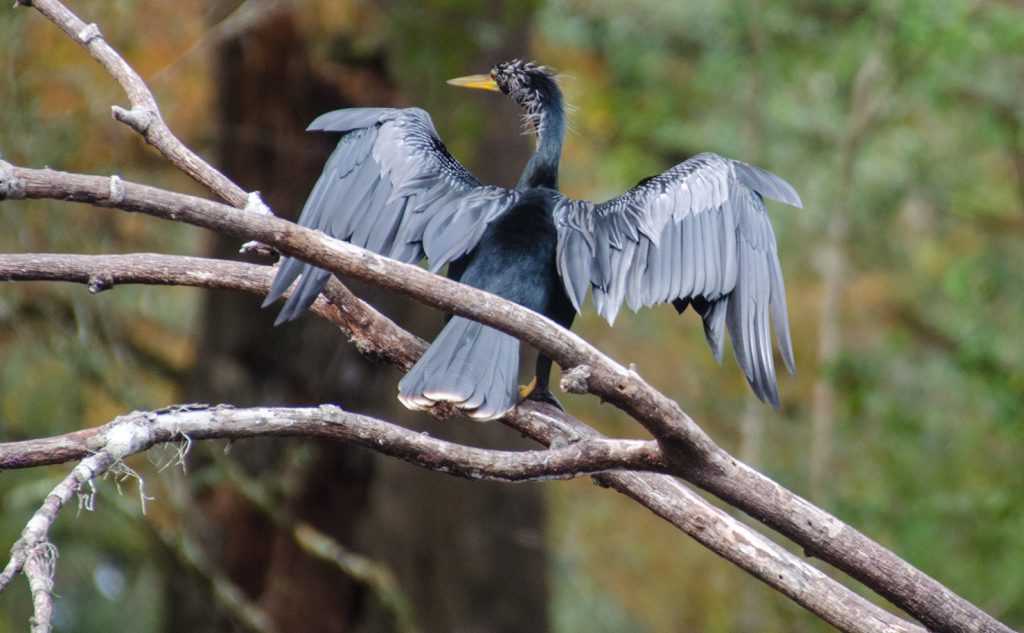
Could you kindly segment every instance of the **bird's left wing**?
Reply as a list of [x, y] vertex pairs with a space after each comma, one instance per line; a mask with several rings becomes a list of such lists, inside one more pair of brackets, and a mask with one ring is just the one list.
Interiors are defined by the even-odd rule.
[[779, 407], [769, 323], [773, 324], [782, 357], [790, 372], [795, 373], [782, 276], [776, 242], [761, 196], [800, 206], [800, 198], [789, 184], [767, 171], [707, 152], [694, 157], [657, 176], [645, 180], [626, 193], [599, 205], [563, 197], [555, 210], [558, 229], [557, 266], [573, 305], [579, 310], [590, 286], [596, 310], [611, 323], [624, 301], [633, 309], [671, 301], [680, 312], [691, 304], [702, 315], [707, 340], [717, 361], [721, 362], [725, 326], [729, 331], [736, 357], [757, 397]]
[[[503, 188], [483, 185], [453, 158], [439, 138], [428, 113], [420, 109], [351, 108], [322, 114], [307, 130], [344, 133], [308, 198], [297, 223], [409, 264], [427, 257], [433, 272], [468, 252], [479, 240], [487, 224], [514, 203], [519, 193]], [[284, 259], [263, 306], [273, 303], [301, 276], [297, 286], [277, 318], [277, 324], [298, 317], [315, 299], [330, 278], [327, 272], [293, 258]]]

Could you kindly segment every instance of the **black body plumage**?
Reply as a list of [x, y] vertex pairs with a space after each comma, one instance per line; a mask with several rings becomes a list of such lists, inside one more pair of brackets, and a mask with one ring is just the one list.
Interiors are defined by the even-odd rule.
[[[557, 83], [547, 68], [516, 60], [495, 66], [488, 78], [473, 77], [461, 85], [499, 89], [521, 106], [537, 136], [537, 147], [514, 190], [482, 185], [448, 153], [424, 110], [349, 108], [320, 116], [308, 129], [344, 133], [304, 207], [299, 223], [410, 264], [426, 257], [433, 272], [448, 266], [448, 276], [521, 304], [569, 328], [590, 287], [596, 310], [612, 322], [624, 300], [632, 309], [670, 301], [681, 312], [691, 304], [701, 316], [713, 354], [720, 363], [725, 329], [729, 330], [736, 357], [757, 397], [779, 407], [770, 331], [773, 327], [786, 368], [794, 372], [783, 285], [774, 236], [761, 196], [800, 206], [796, 192], [783, 179], [749, 165], [712, 154], [700, 154], [602, 204], [569, 199], [557, 191], [558, 169], [564, 133], [563, 97]], [[477, 419], [498, 418], [516, 403], [519, 344], [516, 338], [466, 319], [454, 316], [399, 385], [400, 399], [410, 408], [423, 409], [443, 401]], [[282, 264], [264, 306], [275, 300], [300, 278], [276, 322], [294, 319], [310, 305], [327, 281], [328, 273], [288, 257]], [[551, 360], [538, 358], [536, 398], [546, 399]]]

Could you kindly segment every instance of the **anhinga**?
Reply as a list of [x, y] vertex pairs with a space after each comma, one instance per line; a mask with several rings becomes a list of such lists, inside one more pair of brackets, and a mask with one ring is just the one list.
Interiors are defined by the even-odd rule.
[[[717, 361], [721, 363], [724, 329], [728, 328], [738, 362], [757, 397], [779, 407], [769, 323], [773, 326], [782, 357], [791, 374], [794, 369], [783, 282], [774, 235], [761, 196], [800, 206], [798, 194], [783, 179], [761, 169], [710, 153], [700, 154], [600, 205], [568, 198], [556, 190], [565, 125], [562, 93], [549, 68], [515, 59], [495, 66], [488, 74], [450, 80], [452, 85], [500, 91], [522, 107], [537, 137], [536, 148], [514, 190], [482, 184], [451, 156], [438, 136], [429, 115], [421, 109], [354, 108], [331, 112], [318, 117], [307, 129], [344, 134], [311, 193], [298, 223], [409, 264], [427, 258], [432, 272], [447, 266], [450, 278], [510, 299], [569, 328], [590, 287], [596, 310], [612, 323], [624, 299], [632, 309], [670, 301], [680, 313], [690, 304], [702, 316], [706, 338]], [[424, 409], [443, 401], [477, 419], [498, 418], [518, 402], [519, 340], [471, 320], [454, 315], [399, 385], [400, 399], [409, 408]], [[299, 281], [276, 321], [280, 324], [304, 312], [324, 287], [330, 273], [288, 257], [281, 266], [264, 306], [279, 298], [299, 276]], [[539, 356], [531, 399], [553, 400], [548, 389], [551, 360]]]

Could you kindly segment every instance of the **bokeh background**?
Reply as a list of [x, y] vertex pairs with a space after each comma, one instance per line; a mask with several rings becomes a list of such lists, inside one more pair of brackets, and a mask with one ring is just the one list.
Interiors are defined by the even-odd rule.
[[[665, 308], [621, 315], [613, 329], [588, 313], [575, 329], [678, 401], [728, 450], [857, 527], [1016, 629], [1024, 622], [1024, 7], [998, 0], [762, 1], [557, 0], [524, 2], [305, 0], [122, 0], [71, 4], [87, 22], [93, 22], [151, 85], [173, 130], [247, 189], [259, 189], [280, 215], [295, 216], [331, 143], [301, 132], [322, 111], [353, 105], [417, 105], [428, 109], [452, 152], [484, 180], [511, 186], [531, 149], [515, 108], [496, 95], [456, 91], [443, 81], [518, 56], [557, 67], [573, 110], [561, 185], [572, 196], [604, 200], [702, 150], [760, 164], [788, 179], [803, 195], [804, 210], [770, 205], [787, 283], [799, 378], [781, 378], [782, 410], [776, 413], [752, 398], [731, 356], [719, 369], [709, 356], [697, 318]], [[184, 473], [171, 449], [128, 461], [145, 482], [145, 515], [136, 479], [98, 481], [94, 511], [66, 509], [52, 534], [60, 550], [56, 628], [62, 631], [783, 631], [827, 630], [826, 626], [623, 498], [582, 481], [514, 486], [461, 482], [335, 445], [278, 441], [192, 446]], [[184, 289], [120, 287], [97, 296], [70, 284], [0, 284], [0, 440], [38, 437], [101, 424], [124, 412], [194, 401], [246, 404], [306, 404], [330, 401], [481, 446], [521, 446], [500, 426], [422, 419], [394, 405], [398, 373], [358, 357], [342, 337], [312, 318], [276, 330], [256, 299]], [[85, 53], [30, 8], [0, 10], [0, 154], [18, 164], [108, 174], [193, 193], [203, 193], [110, 116], [110, 104], [126, 104], [120, 89]], [[193, 229], [116, 212], [59, 203], [0, 203], [0, 251], [108, 253], [148, 251], [233, 257], [238, 245]], [[0, 543], [10, 544], [66, 466], [0, 474]], [[609, 434], [636, 437], [643, 431], [610, 407], [567, 394], [566, 408]], [[358, 289], [400, 322], [424, 336], [437, 330], [441, 316], [393, 297]], [[0, 598], [0, 631], [24, 630], [31, 611], [27, 588], [18, 580]]]

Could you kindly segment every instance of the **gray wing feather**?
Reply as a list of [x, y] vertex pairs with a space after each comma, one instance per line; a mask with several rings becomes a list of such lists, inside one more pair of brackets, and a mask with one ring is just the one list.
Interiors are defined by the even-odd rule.
[[592, 251], [583, 232], [572, 230], [560, 234], [556, 250], [556, 263], [566, 287], [567, 292], [573, 305], [579, 310], [585, 298], [587, 290], [590, 284]]
[[692, 302], [703, 318], [706, 338], [716, 360], [721, 363], [725, 330], [729, 331], [737, 361], [758, 398], [779, 407], [771, 338], [772, 328], [786, 368], [795, 373], [782, 276], [775, 239], [761, 196], [800, 206], [800, 198], [790, 185], [770, 172], [709, 153], [693, 157], [658, 176], [646, 179], [627, 193], [599, 205], [563, 198], [556, 206], [556, 223], [559, 233], [557, 265], [567, 291], [577, 310], [582, 304], [589, 284], [596, 310], [612, 323], [624, 301], [632, 309], [677, 300], [681, 310]]
[[[416, 263], [426, 255], [435, 271], [474, 248], [489, 223], [516, 202], [517, 192], [484, 186], [452, 157], [439, 139], [428, 114], [420, 109], [353, 108], [326, 113], [314, 120], [307, 130], [344, 133], [313, 189], [298, 220], [299, 224], [407, 263]], [[299, 276], [301, 280], [277, 319], [278, 323], [298, 317], [314, 300], [330, 276], [315, 267], [287, 257], [283, 262], [263, 306], [269, 305], [283, 294]]]
[[767, 198], [802, 208], [802, 202], [796, 190], [786, 181], [772, 173], [754, 166], [738, 161], [734, 161], [734, 167], [737, 179], [748, 188]]
[[706, 338], [716, 362], [721, 365], [723, 356], [725, 323], [730, 296], [728, 295], [716, 301], [711, 303], [706, 313], [702, 315], [704, 329]]
[[499, 187], [479, 187], [432, 216], [425, 228], [422, 241], [432, 271], [440, 270], [443, 265], [456, 259], [467, 253], [480, 239], [489, 222], [509, 208], [518, 194]]
[[311, 131], [347, 132], [359, 129], [369, 128], [378, 124], [382, 118], [395, 111], [389, 109], [379, 108], [351, 108], [328, 112], [317, 117], [306, 129]]

